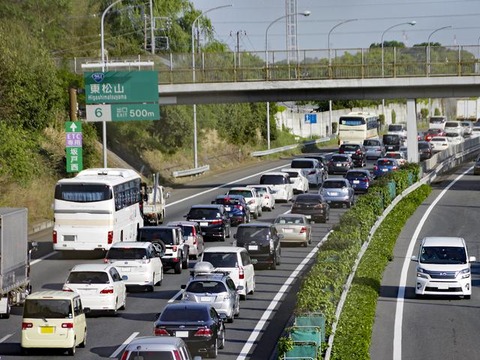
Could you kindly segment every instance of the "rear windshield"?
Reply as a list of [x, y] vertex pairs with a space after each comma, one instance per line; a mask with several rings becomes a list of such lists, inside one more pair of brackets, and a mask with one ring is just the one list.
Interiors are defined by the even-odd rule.
[[72, 318], [71, 300], [49, 299], [26, 299], [24, 306], [23, 318], [56, 318], [60, 319], [67, 318]]
[[203, 256], [202, 261], [210, 262], [214, 267], [237, 267], [237, 254], [235, 253], [211, 253], [205, 252]]
[[75, 271], [70, 273], [68, 278], [66, 282], [72, 284], [105, 284], [109, 283], [108, 275], [106, 272], [80, 271]]
[[400, 136], [396, 135], [383, 135], [383, 143], [387, 145], [396, 145], [400, 144], [401, 140]]
[[222, 282], [218, 281], [195, 281], [190, 283], [187, 287], [185, 291], [187, 292], [196, 293], [220, 293], [225, 292], [227, 291], [226, 287]]
[[418, 149], [425, 149], [429, 148], [429, 144], [427, 143], [420, 143], [419, 141], [418, 145]]
[[289, 174], [290, 179], [295, 178], [296, 178], [300, 175], [299, 174], [298, 172], [284, 171]]
[[364, 146], [380, 146], [380, 141], [378, 140], [364, 140], [363, 143]]
[[348, 158], [344, 156], [333, 155], [331, 159], [334, 162], [343, 162], [348, 161]]
[[403, 126], [401, 125], [389, 125], [388, 130], [389, 131], [401, 131], [403, 130]]
[[363, 178], [367, 177], [367, 174], [363, 172], [349, 172], [346, 174], [346, 178], [349, 179]]
[[230, 195], [239, 195], [244, 197], [245, 198], [249, 198], [253, 197], [252, 194], [252, 192], [248, 190], [229, 190], [228, 193]]
[[465, 264], [467, 259], [466, 258], [466, 250], [462, 247], [422, 247], [420, 257], [420, 262], [424, 263], [437, 264]]
[[178, 307], [172, 308], [167, 307], [160, 316], [160, 320], [166, 322], [172, 321], [175, 322], [199, 322], [208, 321], [209, 317], [208, 308], [196, 308], [192, 309], [192, 308], [187, 309], [182, 307]]
[[261, 184], [281, 185], [285, 184], [287, 183], [284, 176], [280, 175], [262, 175], [260, 181]]
[[254, 226], [250, 227], [247, 226], [243, 227], [238, 227], [236, 235], [237, 244], [247, 243], [253, 240], [257, 242], [264, 242], [269, 240], [270, 229], [266, 227], [260, 227]]
[[293, 160], [291, 163], [291, 168], [313, 168], [314, 166], [314, 161], [308, 160]]
[[381, 159], [383, 160], [378, 160], [377, 164], [381, 166], [391, 166], [395, 165], [395, 162], [391, 160], [385, 159]]
[[129, 259], [133, 260], [138, 259], [142, 259], [147, 257], [147, 253], [146, 249], [142, 248], [115, 248], [113, 247], [108, 250], [106, 257], [108, 259]]
[[431, 117], [429, 121], [432, 124], [441, 124], [445, 122], [446, 121], [445, 117]]
[[101, 184], [80, 184], [57, 184], [55, 188], [55, 199], [60, 200], [64, 200], [74, 202], [84, 203], [102, 201], [112, 199], [113, 196], [111, 188], [107, 185]]
[[188, 215], [188, 218], [195, 219], [213, 219], [220, 218], [221, 216], [216, 209], [202, 208], [193, 208], [195, 209], [191, 209]]
[[359, 145], [341, 145], [341, 147], [339, 147], [345, 151], [351, 151], [355, 152], [359, 147]]
[[157, 242], [160, 240], [167, 244], [171, 245], [174, 244], [174, 229], [170, 228], [162, 228], [160, 229], [150, 228], [139, 229], [139, 236], [138, 241], [149, 242]]
[[346, 183], [343, 181], [325, 181], [323, 185], [323, 188], [341, 188], [346, 186]]
[[305, 196], [299, 195], [298, 195], [295, 201], [295, 203], [307, 203], [311, 204], [316, 203], [321, 203], [322, 199], [320, 196], [304, 195]]
[[280, 216], [282, 217], [277, 217], [274, 223], [277, 224], [304, 224], [305, 222], [303, 217], [298, 217]]
[[445, 128], [456, 128], [460, 126], [460, 123], [456, 122], [446, 122], [445, 124]]

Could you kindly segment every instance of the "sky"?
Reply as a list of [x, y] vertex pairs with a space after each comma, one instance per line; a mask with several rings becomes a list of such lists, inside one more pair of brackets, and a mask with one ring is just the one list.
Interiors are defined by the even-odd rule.
[[[319, 49], [328, 49], [328, 35], [330, 31], [330, 49], [346, 49], [367, 48], [373, 43], [381, 43], [382, 34], [384, 41], [398, 41], [410, 46], [421, 43], [426, 43], [430, 36], [430, 42], [438, 42], [445, 46], [465, 45], [478, 46], [480, 37], [480, 0], [301, 0], [297, 0], [297, 11], [302, 12], [307, 10], [311, 12], [309, 17], [298, 16], [297, 31], [297, 46], [298, 50]], [[236, 50], [238, 44], [241, 51], [265, 51], [265, 35], [268, 27], [268, 51], [286, 50], [286, 19], [275, 20], [285, 15], [286, 0], [191, 0], [196, 9], [203, 11], [225, 5], [233, 6], [209, 11], [206, 15], [211, 21], [214, 28], [216, 39], [227, 44], [232, 50]], [[357, 19], [338, 26], [332, 30], [338, 23], [352, 19]], [[416, 21], [415, 26], [401, 23], [406, 23]], [[451, 28], [438, 30], [447, 26]]]

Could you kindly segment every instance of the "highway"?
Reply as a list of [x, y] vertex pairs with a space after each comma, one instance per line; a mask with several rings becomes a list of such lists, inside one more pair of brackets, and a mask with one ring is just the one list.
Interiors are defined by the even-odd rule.
[[480, 216], [480, 183], [477, 176], [472, 175], [471, 162], [457, 169], [449, 176], [442, 176], [443, 181], [433, 185], [432, 194], [408, 221], [397, 242], [394, 254], [394, 259], [385, 271], [378, 303], [371, 349], [371, 359], [417, 360], [456, 359], [479, 359], [478, 348], [478, 336], [480, 325], [476, 320], [477, 312], [480, 307], [479, 287], [480, 283], [480, 262], [472, 265], [472, 295], [470, 300], [453, 297], [435, 297], [415, 298], [415, 263], [409, 260], [411, 255], [417, 253], [420, 240], [426, 236], [459, 236], [465, 238], [469, 251], [469, 255], [474, 256], [480, 261], [480, 240], [478, 236], [478, 220]]
[[[277, 340], [289, 320], [296, 301], [295, 295], [300, 284], [300, 279], [314, 261], [317, 246], [345, 210], [341, 209], [332, 209], [329, 222], [325, 224], [313, 224], [313, 244], [306, 248], [294, 246], [282, 247], [282, 264], [275, 270], [256, 270], [256, 291], [246, 301], [242, 301], [240, 315], [232, 324], [226, 324], [227, 338], [225, 348], [219, 351], [219, 359], [268, 359], [276, 347]], [[172, 271], [166, 272], [162, 285], [156, 287], [153, 294], [141, 291], [128, 293], [126, 310], [120, 312], [119, 316], [91, 316], [87, 318], [88, 331], [87, 348], [77, 350], [76, 359], [119, 358], [124, 343], [136, 336], [152, 335], [155, 315], [160, 312], [166, 303], [178, 299], [180, 286], [187, 283], [189, 272], [184, 270], [182, 274], [176, 275]], [[201, 203], [209, 203], [219, 194], [225, 193], [227, 188], [236, 185], [258, 184], [259, 174], [265, 171], [288, 167], [290, 160], [279, 160], [259, 164], [198, 180], [173, 191], [168, 201], [166, 221], [182, 220], [191, 205]], [[46, 231], [29, 240], [41, 241], [39, 251], [35, 254], [32, 269], [32, 282], [34, 290], [60, 290], [70, 269], [77, 263], [101, 262], [103, 258], [83, 255], [82, 258], [66, 259], [51, 250], [51, 231]], [[42, 350], [29, 357], [20, 355], [21, 308], [14, 308], [10, 319], [2, 319], [0, 331], [0, 359], [50, 359], [64, 356], [60, 351]], [[277, 215], [290, 209], [290, 203], [278, 203], [273, 212], [264, 212], [259, 221], [272, 221]], [[215, 246], [223, 243], [208, 241], [206, 246]], [[233, 237], [226, 241], [226, 245], [233, 241]], [[195, 265], [192, 260], [190, 266]]]

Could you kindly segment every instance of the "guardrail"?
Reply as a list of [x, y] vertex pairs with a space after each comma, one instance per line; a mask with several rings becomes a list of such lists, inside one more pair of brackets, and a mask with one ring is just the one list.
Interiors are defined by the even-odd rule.
[[267, 150], [259, 151], [252, 152], [251, 155], [253, 157], [257, 157], [264, 156], [272, 154], [289, 150], [292, 150], [299, 147], [300, 146], [307, 146], [329, 141], [332, 138], [328, 137], [324, 138], [305, 142], [281, 147]]
[[195, 175], [203, 173], [210, 170], [209, 164], [201, 167], [184, 170], [174, 171], [172, 172], [172, 176], [176, 178], [177, 177], [181, 177]]

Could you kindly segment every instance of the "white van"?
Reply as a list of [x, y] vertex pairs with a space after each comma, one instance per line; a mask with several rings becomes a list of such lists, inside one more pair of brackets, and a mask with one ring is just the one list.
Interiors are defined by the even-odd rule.
[[53, 291], [40, 291], [28, 295], [25, 301], [23, 313], [21, 337], [21, 348], [23, 354], [27, 354], [31, 348], [61, 348], [66, 350], [69, 355], [74, 355], [77, 346], [82, 347], [86, 347], [87, 327], [85, 313], [88, 313], [89, 309], [82, 306], [80, 295], [75, 292]]
[[418, 256], [412, 256], [411, 260], [417, 262], [415, 292], [416, 296], [429, 295], [459, 295], [469, 300], [472, 291], [471, 278], [471, 263], [476, 261], [476, 257], [468, 255], [467, 247], [464, 239], [459, 237], [426, 237], [421, 241]]
[[282, 172], [268, 172], [261, 175], [260, 182], [261, 185], [269, 185], [274, 191], [273, 195], [274, 195], [276, 201], [282, 201], [287, 202], [293, 199], [293, 186], [291, 183], [288, 173]]

